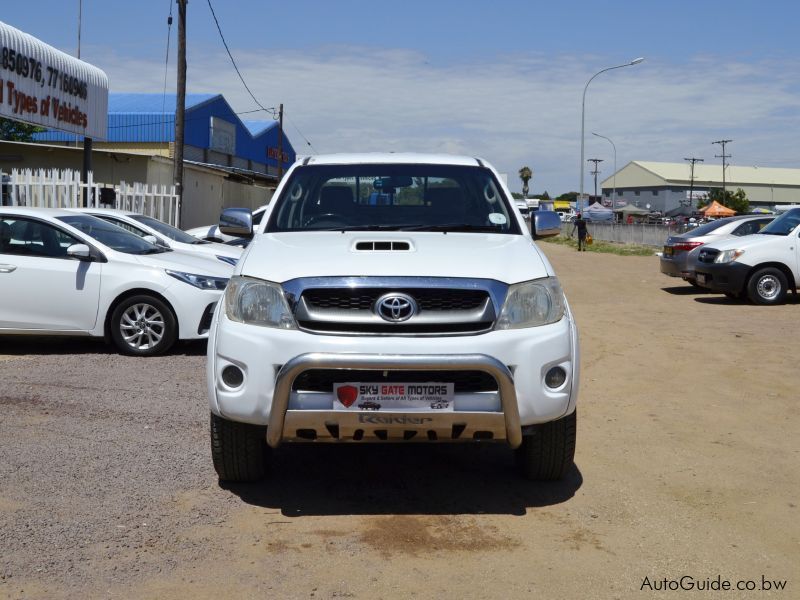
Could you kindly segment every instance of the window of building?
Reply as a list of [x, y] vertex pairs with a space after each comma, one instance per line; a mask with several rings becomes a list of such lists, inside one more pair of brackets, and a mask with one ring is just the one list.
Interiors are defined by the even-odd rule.
[[658, 190], [653, 190], [652, 193], [653, 196], [658, 196], [659, 193]]
[[638, 190], [634, 192], [635, 196], [640, 196], [640, 190], [639, 192]]

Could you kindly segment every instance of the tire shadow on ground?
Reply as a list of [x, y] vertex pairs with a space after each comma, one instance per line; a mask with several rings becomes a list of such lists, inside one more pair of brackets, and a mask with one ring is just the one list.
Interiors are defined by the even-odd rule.
[[[0, 355], [12, 356], [33, 355], [76, 355], [95, 354], [99, 355], [112, 354], [120, 354], [116, 347], [99, 338], [60, 336], [0, 335]], [[198, 356], [205, 354], [207, 349], [207, 340], [191, 340], [189, 341], [178, 341], [165, 355], [173, 355]]]
[[661, 290], [673, 295], [678, 295], [682, 296], [687, 295], [702, 295], [711, 294], [710, 290], [689, 285], [684, 286], [665, 287]]
[[[710, 296], [698, 298], [694, 298], [694, 301], [705, 304], [716, 305], [749, 305], [755, 308], [763, 307], [764, 308], [769, 308], [769, 306], [752, 304], [745, 298], [732, 298], [722, 295], [710, 295]], [[785, 305], [800, 305], [800, 300], [795, 296], [790, 294], [786, 299]]]
[[249, 484], [220, 484], [222, 488], [238, 496], [247, 504], [281, 510], [283, 516], [380, 515], [412, 514], [421, 515], [491, 514], [525, 515], [528, 508], [549, 506], [562, 503], [573, 497], [584, 481], [580, 471], [574, 464], [563, 480], [556, 482], [533, 482], [523, 479], [515, 469], [513, 453], [507, 446], [499, 444], [350, 444], [332, 445], [322, 444], [286, 445], [272, 452], [271, 471], [263, 482]]

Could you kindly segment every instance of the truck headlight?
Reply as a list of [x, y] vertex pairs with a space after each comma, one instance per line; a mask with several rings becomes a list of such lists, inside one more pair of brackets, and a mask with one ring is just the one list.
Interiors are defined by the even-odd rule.
[[564, 295], [557, 277], [548, 277], [517, 284], [509, 287], [506, 299], [494, 329], [500, 330], [532, 327], [555, 323], [563, 317], [565, 309]]
[[742, 255], [745, 251], [741, 249], [732, 249], [730, 250], [724, 250], [720, 252], [717, 256], [714, 261], [716, 263], [724, 264], [732, 262]]
[[225, 311], [228, 318], [233, 321], [266, 327], [270, 327], [282, 329], [296, 329], [294, 318], [284, 296], [283, 290], [279, 284], [241, 276], [236, 276], [231, 278], [225, 294]]
[[168, 270], [165, 270], [167, 274], [181, 281], [200, 289], [209, 290], [223, 290], [228, 282], [228, 278], [222, 278]]

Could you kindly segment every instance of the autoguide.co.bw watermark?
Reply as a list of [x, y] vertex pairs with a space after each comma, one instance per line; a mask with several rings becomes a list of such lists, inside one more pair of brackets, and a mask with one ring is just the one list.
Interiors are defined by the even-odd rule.
[[787, 580], [773, 580], [761, 575], [760, 579], [740, 580], [733, 581], [718, 575], [714, 578], [706, 578], [700, 579], [689, 575], [685, 575], [678, 578], [662, 578], [658, 579], [645, 576], [640, 587], [640, 591], [784, 591], [787, 586]]

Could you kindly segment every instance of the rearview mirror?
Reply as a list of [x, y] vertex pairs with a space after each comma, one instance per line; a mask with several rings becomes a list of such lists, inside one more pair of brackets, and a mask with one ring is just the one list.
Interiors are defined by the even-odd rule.
[[534, 239], [538, 239], [555, 236], [561, 234], [561, 221], [557, 212], [553, 211], [540, 211], [532, 212], [533, 217], [532, 222], [532, 231]]
[[93, 260], [91, 254], [91, 250], [89, 246], [85, 244], [73, 244], [67, 248], [67, 256], [73, 258], [84, 261], [88, 261]]
[[253, 233], [252, 213], [249, 209], [243, 208], [229, 208], [223, 210], [219, 220], [219, 229], [224, 234], [236, 237], [252, 237]]

